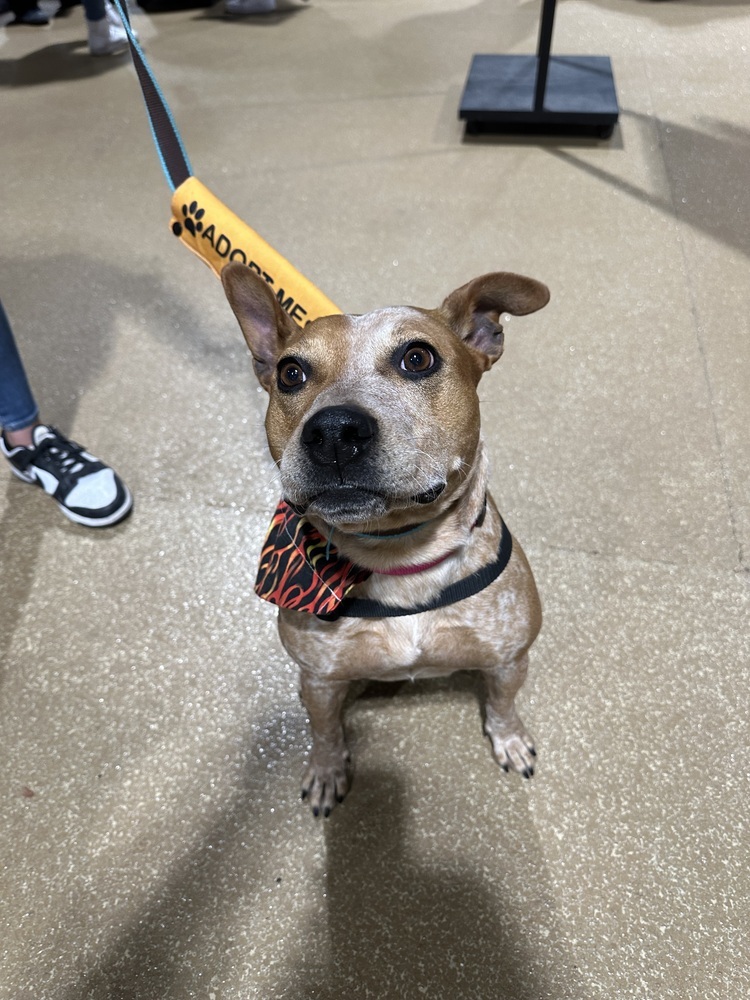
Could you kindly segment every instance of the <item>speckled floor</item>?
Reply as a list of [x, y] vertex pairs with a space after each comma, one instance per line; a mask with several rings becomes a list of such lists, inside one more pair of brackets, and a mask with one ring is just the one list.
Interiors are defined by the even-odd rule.
[[214, 1000], [348, 998], [740, 1000], [750, 994], [750, 691], [750, 450], [750, 115], [747, 92], [750, 5], [736, 0], [570, 0], [558, 6], [555, 51], [611, 55], [623, 114], [612, 140], [464, 140], [455, 111], [473, 52], [533, 52], [540, 3], [512, 0], [314, 0], [263, 19], [224, 20], [219, 7], [154, 12], [135, 18], [199, 177], [349, 312], [404, 301], [429, 306], [470, 277], [497, 268], [529, 273], [550, 285], [553, 303], [540, 315], [506, 325], [506, 357], [482, 385], [483, 417], [493, 463], [493, 493], [534, 565], [547, 616], [520, 705], [541, 751], [532, 783], [499, 773], [481, 732], [478, 692], [470, 675], [363, 695], [347, 716], [357, 771], [350, 798], [327, 822], [313, 820], [298, 794], [309, 739], [294, 670], [277, 642], [273, 610], [252, 596], [255, 562], [278, 487], [262, 431], [263, 399], [218, 282], [168, 233], [169, 202], [128, 58], [88, 58], [80, 7], [48, 28], [0, 29], [0, 294], [12, 319], [44, 416], [114, 464], [137, 498], [133, 518], [101, 534], [69, 525], [46, 498], [7, 475], [0, 484], [0, 796], [0, 997], [4, 1000]]

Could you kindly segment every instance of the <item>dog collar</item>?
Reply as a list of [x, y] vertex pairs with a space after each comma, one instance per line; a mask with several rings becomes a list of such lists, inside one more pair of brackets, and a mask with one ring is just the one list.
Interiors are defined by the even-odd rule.
[[426, 563], [420, 564], [399, 566], [389, 569], [378, 569], [371, 571], [376, 575], [399, 576], [405, 576], [420, 573], [436, 567], [446, 560], [456, 552], [455, 548], [436, 559]]
[[[423, 564], [399, 566], [385, 570], [372, 570], [376, 575], [403, 576], [423, 572], [436, 567], [453, 555], [457, 549], [453, 549], [436, 559]], [[472, 527], [472, 532], [483, 524], [486, 515], [487, 505], [487, 498], [485, 494], [482, 508]], [[428, 522], [411, 529], [403, 534], [407, 534], [425, 526]], [[359, 535], [356, 537], [379, 537], [372, 535]], [[384, 538], [393, 536], [379, 536]]]
[[324, 620], [333, 622], [340, 617], [369, 618], [402, 617], [434, 610], [459, 602], [478, 593], [487, 587], [499, 577], [509, 562], [512, 552], [512, 536], [501, 517], [501, 536], [497, 554], [494, 561], [462, 579], [444, 588], [430, 602], [412, 607], [391, 606], [377, 601], [360, 598], [345, 598], [333, 612], [317, 615]]
[[[282, 608], [315, 614], [323, 620], [333, 621], [340, 617], [376, 618], [405, 616], [435, 609], [454, 603], [476, 594], [498, 578], [509, 561], [512, 550], [512, 537], [501, 518], [501, 537], [497, 557], [493, 562], [460, 581], [445, 588], [429, 603], [409, 608], [386, 605], [376, 601], [347, 597], [353, 587], [369, 578], [372, 571], [359, 567], [340, 555], [329, 541], [283, 499], [277, 507], [261, 552], [255, 591], [259, 597]], [[387, 571], [391, 576], [423, 571], [440, 563], [454, 553], [450, 552], [434, 562]], [[483, 523], [486, 511], [486, 502], [473, 528], [478, 527]]]

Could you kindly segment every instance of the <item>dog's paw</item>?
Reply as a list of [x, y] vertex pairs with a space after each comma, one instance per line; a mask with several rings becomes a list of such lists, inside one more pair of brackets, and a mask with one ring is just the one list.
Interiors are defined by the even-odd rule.
[[311, 763], [305, 774], [302, 785], [302, 799], [309, 802], [314, 816], [322, 815], [328, 818], [335, 805], [342, 802], [348, 790], [349, 782], [346, 759], [342, 759], [340, 763], [323, 765]]
[[525, 778], [530, 778], [534, 775], [536, 752], [533, 741], [517, 717], [512, 727], [502, 725], [497, 717], [493, 719], [489, 712], [485, 725], [485, 733], [490, 738], [494, 756], [498, 763], [505, 772], [512, 770], [518, 772]]

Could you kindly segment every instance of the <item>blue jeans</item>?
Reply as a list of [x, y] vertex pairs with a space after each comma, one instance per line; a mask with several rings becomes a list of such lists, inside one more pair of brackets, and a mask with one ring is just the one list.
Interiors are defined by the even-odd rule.
[[38, 415], [38, 408], [31, 391], [7, 316], [0, 301], [0, 427], [5, 430], [14, 431], [26, 427], [35, 421]]
[[97, 21], [103, 19], [105, 16], [105, 9], [104, 0], [82, 0], [86, 18], [91, 21]]

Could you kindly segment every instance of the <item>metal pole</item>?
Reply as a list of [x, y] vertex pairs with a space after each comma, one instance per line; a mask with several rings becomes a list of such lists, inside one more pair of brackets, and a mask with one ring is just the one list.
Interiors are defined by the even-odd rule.
[[534, 105], [534, 110], [538, 112], [543, 110], [544, 104], [552, 38], [556, 0], [544, 0], [540, 24], [537, 58], [537, 72]]

